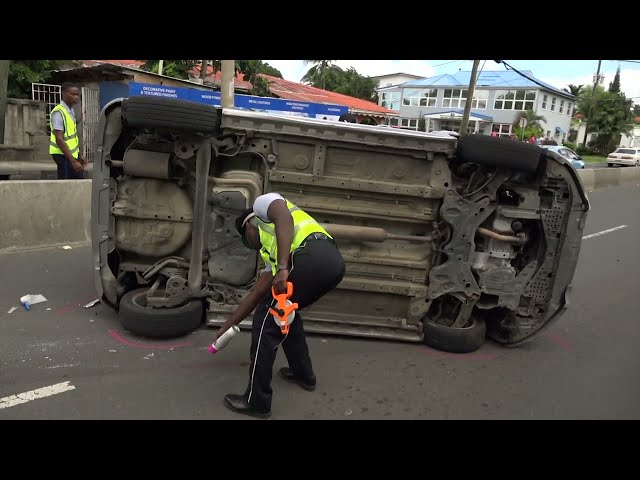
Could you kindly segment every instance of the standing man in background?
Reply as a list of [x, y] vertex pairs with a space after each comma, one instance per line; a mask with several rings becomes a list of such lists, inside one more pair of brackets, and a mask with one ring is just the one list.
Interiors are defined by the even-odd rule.
[[66, 81], [61, 87], [62, 101], [50, 113], [50, 127], [51, 131], [49, 151], [57, 165], [57, 179], [84, 179], [84, 167], [87, 162], [79, 153], [79, 142], [76, 117], [72, 107], [80, 101], [80, 91], [77, 86]]

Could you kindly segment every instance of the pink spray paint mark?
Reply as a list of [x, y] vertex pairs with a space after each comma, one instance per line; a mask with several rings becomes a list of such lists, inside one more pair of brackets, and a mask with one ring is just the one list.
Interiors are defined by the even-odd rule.
[[169, 350], [169, 349], [185, 347], [194, 345], [190, 342], [186, 342], [170, 344], [164, 344], [160, 345], [148, 344], [132, 341], [125, 338], [116, 330], [109, 330], [108, 333], [113, 339], [122, 344], [133, 348], [154, 349]]
[[468, 360], [485, 361], [490, 360], [494, 360], [499, 357], [497, 353], [489, 352], [483, 352], [460, 354], [439, 351], [425, 347], [419, 347], [420, 351], [434, 358], [445, 359]]
[[562, 336], [554, 333], [547, 334], [547, 337], [551, 342], [560, 347], [563, 351], [568, 352], [573, 352], [574, 350], [573, 346], [569, 340]]
[[72, 312], [78, 309], [83, 307], [83, 306], [96, 298], [95, 295], [89, 297], [85, 297], [76, 300], [72, 302], [72, 304], [67, 306], [58, 308], [53, 311], [57, 314], [67, 314]]

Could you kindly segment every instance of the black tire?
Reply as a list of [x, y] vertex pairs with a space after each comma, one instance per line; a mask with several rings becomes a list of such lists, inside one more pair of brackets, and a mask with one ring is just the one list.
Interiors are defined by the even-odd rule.
[[203, 303], [199, 300], [192, 300], [182, 306], [173, 308], [149, 308], [140, 304], [146, 304], [145, 294], [148, 288], [141, 288], [126, 293], [121, 299], [119, 305], [119, 320], [125, 329], [139, 336], [153, 338], [168, 338], [184, 336], [200, 328], [203, 317]]
[[506, 138], [477, 135], [465, 135], [458, 140], [456, 156], [459, 161], [476, 163], [482, 165], [508, 168], [514, 170], [535, 173], [540, 165], [544, 150], [538, 146]]
[[613, 163], [608, 163], [607, 166], [609, 168], [613, 167]]
[[213, 106], [195, 102], [165, 98], [135, 96], [124, 100], [122, 104], [122, 117], [125, 124], [130, 127], [165, 129], [169, 131], [211, 134], [220, 132], [221, 110]]
[[435, 323], [429, 319], [425, 319], [423, 325], [423, 344], [439, 350], [454, 353], [469, 353], [477, 350], [483, 345], [486, 339], [486, 324], [484, 320], [473, 316], [471, 318], [472, 324], [470, 327], [462, 328], [453, 328]]

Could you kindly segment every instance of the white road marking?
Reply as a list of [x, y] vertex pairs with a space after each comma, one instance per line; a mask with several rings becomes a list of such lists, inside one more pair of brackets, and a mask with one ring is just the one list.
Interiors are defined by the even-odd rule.
[[62, 393], [66, 391], [74, 390], [76, 387], [72, 385], [71, 385], [69, 381], [61, 383], [53, 385], [6, 397], [0, 399], [0, 409], [8, 408], [11, 407], [34, 400]]
[[585, 236], [582, 237], [583, 240], [596, 237], [619, 230], [623, 229], [628, 227], [626, 225], [622, 225], [620, 226], [605, 230]]

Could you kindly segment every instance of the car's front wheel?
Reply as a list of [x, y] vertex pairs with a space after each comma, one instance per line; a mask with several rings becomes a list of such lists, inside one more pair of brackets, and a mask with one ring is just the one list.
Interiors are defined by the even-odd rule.
[[473, 315], [469, 319], [467, 326], [460, 328], [445, 325], [440, 319], [437, 323], [426, 316], [423, 321], [423, 343], [428, 346], [440, 350], [453, 353], [469, 353], [477, 350], [483, 345], [486, 339], [486, 324], [484, 320]]

